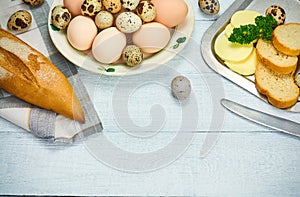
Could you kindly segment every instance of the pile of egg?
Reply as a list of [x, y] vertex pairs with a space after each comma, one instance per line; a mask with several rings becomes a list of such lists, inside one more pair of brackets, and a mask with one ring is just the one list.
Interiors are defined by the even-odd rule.
[[184, 21], [188, 12], [188, 7], [184, 0], [63, 0], [63, 5], [57, 5], [52, 10], [51, 21], [54, 26], [60, 29], [66, 29], [67, 37], [70, 44], [76, 49], [82, 51], [90, 50], [94, 58], [98, 61], [105, 64], [124, 63], [130, 66], [135, 66], [141, 63], [144, 57], [150, 56], [164, 48], [168, 43], [171, 37], [171, 29]]

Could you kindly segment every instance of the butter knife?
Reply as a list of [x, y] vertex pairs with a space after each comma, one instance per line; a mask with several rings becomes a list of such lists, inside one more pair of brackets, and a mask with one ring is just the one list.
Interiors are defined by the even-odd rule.
[[282, 132], [288, 134], [300, 137], [300, 123], [299, 123], [286, 119], [263, 112], [253, 109], [250, 108], [237, 103], [226, 99], [221, 99], [221, 103], [225, 108], [238, 115], [254, 122], [262, 125]]

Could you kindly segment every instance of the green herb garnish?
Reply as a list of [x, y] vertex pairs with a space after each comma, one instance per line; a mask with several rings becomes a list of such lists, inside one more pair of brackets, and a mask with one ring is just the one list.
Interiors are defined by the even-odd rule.
[[265, 40], [271, 40], [271, 36], [273, 31], [273, 27], [275, 27], [278, 25], [276, 20], [275, 20], [273, 16], [269, 15], [265, 16], [257, 16], [255, 19], [255, 26], [254, 24], [242, 25], [238, 28], [234, 28], [232, 33], [228, 39], [230, 41], [235, 43], [244, 44], [249, 44], [255, 40], [261, 38]]

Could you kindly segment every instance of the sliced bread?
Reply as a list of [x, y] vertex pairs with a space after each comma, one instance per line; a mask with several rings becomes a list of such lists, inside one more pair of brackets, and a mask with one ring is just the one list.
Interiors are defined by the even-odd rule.
[[271, 41], [267, 41], [262, 39], [259, 39], [256, 46], [258, 58], [260, 61], [273, 70], [279, 73], [284, 74], [294, 73], [296, 69], [297, 65], [298, 57], [294, 56], [289, 56], [277, 50], [274, 46]]
[[300, 54], [300, 23], [288, 23], [286, 24], [277, 26], [273, 32], [272, 35], [272, 39], [274, 47], [279, 51], [285, 54], [292, 56], [299, 56]]
[[262, 94], [266, 96], [269, 102], [270, 103], [274, 106], [280, 108], [288, 108], [292, 106], [297, 102], [299, 95], [299, 87], [295, 84], [293, 75], [291, 74], [281, 74], [276, 72], [269, 68], [263, 63], [260, 61], [258, 61], [255, 74], [255, 82], [257, 90]]

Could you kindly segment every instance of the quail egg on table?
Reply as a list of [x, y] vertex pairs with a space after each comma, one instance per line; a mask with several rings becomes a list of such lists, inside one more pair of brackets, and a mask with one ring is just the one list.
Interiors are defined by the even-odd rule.
[[107, 28], [112, 26], [113, 24], [114, 17], [113, 16], [110, 12], [103, 10], [101, 11], [96, 15], [95, 20], [95, 24], [96, 24], [98, 28], [103, 29]]
[[210, 15], [217, 14], [219, 12], [220, 8], [220, 4], [218, 0], [198, 0], [198, 4], [201, 10], [206, 14], [212, 14]]
[[122, 55], [122, 59], [125, 61], [128, 66], [133, 66], [131, 67], [138, 65], [142, 62], [143, 58], [143, 54], [141, 49], [138, 47], [134, 45], [127, 45], [123, 51]]
[[19, 10], [11, 15], [7, 23], [7, 26], [9, 30], [19, 31], [26, 30], [29, 28], [32, 22], [32, 17], [30, 13], [28, 11], [24, 10]]
[[59, 6], [55, 6], [52, 10], [51, 17], [52, 24], [59, 29], [65, 29], [69, 24], [71, 20], [71, 14], [67, 8], [61, 5], [57, 5]]
[[128, 11], [133, 11], [138, 5], [140, 1], [141, 0], [121, 0], [121, 1], [123, 8], [124, 8]]
[[83, 4], [81, 6], [81, 14], [85, 16], [94, 16], [101, 11], [102, 5], [101, 0], [84, 0]]
[[32, 6], [36, 6], [40, 5], [45, 1], [43, 0], [23, 0], [23, 2], [28, 4]]
[[147, 0], [142, 0], [139, 4], [137, 8], [137, 13], [140, 18], [145, 22], [150, 22], [154, 20], [156, 16], [156, 10], [154, 4]]
[[124, 33], [132, 33], [136, 31], [141, 27], [142, 23], [142, 22], [141, 18], [132, 12], [122, 12], [116, 19], [116, 25], [119, 30]]
[[277, 21], [278, 25], [282, 25], [284, 23], [286, 16], [286, 14], [283, 8], [279, 6], [275, 5], [272, 5], [266, 10], [265, 15], [272, 15], [275, 19]]
[[118, 13], [122, 8], [121, 0], [103, 0], [102, 3], [106, 10], [114, 14], [114, 13]]
[[172, 81], [171, 85], [171, 89], [173, 96], [177, 98], [179, 100], [184, 100], [188, 98], [191, 92], [191, 86], [190, 82], [186, 77], [182, 76], [176, 76]]

